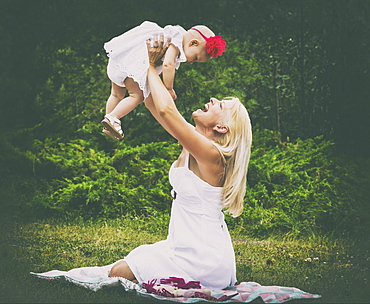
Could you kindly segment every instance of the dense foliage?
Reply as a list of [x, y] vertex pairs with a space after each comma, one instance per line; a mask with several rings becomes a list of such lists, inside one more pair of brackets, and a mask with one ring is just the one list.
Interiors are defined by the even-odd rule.
[[[233, 90], [222, 90], [235, 80], [234, 87], [243, 98], [256, 101], [256, 107], [252, 114], [255, 125], [280, 132], [284, 138], [310, 138], [321, 135], [330, 140], [334, 140], [339, 150], [353, 154], [367, 156], [367, 146], [363, 141], [370, 133], [370, 91], [367, 86], [370, 81], [370, 27], [369, 18], [370, 2], [366, 0], [297, 0], [215, 0], [173, 2], [169, 0], [154, 2], [147, 0], [130, 1], [124, 0], [89, 0], [89, 5], [79, 0], [1, 0], [0, 5], [0, 37], [1, 45], [0, 82], [0, 105], [2, 109], [11, 107], [13, 115], [4, 110], [0, 114], [0, 127], [7, 134], [14, 129], [7, 126], [16, 124], [16, 129], [33, 126], [44, 121], [45, 115], [54, 115], [48, 111], [41, 113], [35, 99], [47, 79], [55, 76], [56, 52], [71, 50], [70, 59], [76, 55], [84, 59], [84, 65], [88, 67], [91, 59], [100, 54], [104, 63], [100, 72], [96, 70], [95, 77], [88, 79], [78, 72], [75, 85], [86, 92], [96, 82], [104, 82], [105, 56], [102, 47], [104, 42], [146, 20], [154, 21], [161, 25], [178, 24], [188, 29], [195, 24], [207, 24], [218, 34], [224, 35], [228, 44], [224, 59], [211, 62], [221, 66], [213, 74], [205, 73], [206, 69], [202, 69], [201, 79], [198, 72], [186, 71], [191, 83], [175, 84], [176, 88], [191, 95], [190, 102], [181, 94], [179, 99], [192, 109], [195, 100], [207, 98], [209, 81], [215, 87], [221, 85], [216, 94], [229, 95]], [[103, 101], [109, 91], [108, 87], [97, 85], [91, 93]], [[82, 95], [75, 95], [69, 102], [75, 103], [74, 111], [81, 111]], [[249, 75], [248, 61], [258, 68]], [[227, 80], [223, 86], [218, 78], [221, 72]], [[238, 52], [237, 56], [227, 56], [232, 48]], [[59, 61], [61, 67], [72, 62]], [[254, 84], [249, 82], [250, 75], [255, 79]], [[80, 66], [76, 65], [73, 71], [79, 71]], [[179, 73], [185, 73], [183, 65]]]
[[[245, 224], [247, 229], [257, 233], [270, 232], [274, 230], [297, 234], [318, 230], [325, 231], [367, 231], [365, 224], [369, 221], [367, 199], [370, 192], [366, 186], [369, 176], [361, 177], [362, 168], [348, 158], [334, 156], [332, 142], [323, 140], [321, 136], [305, 140], [297, 140], [293, 142], [280, 142], [278, 134], [265, 130], [262, 132], [258, 132], [251, 158], [248, 177], [248, 189], [245, 201], [245, 210], [240, 220]], [[358, 165], [369, 168], [370, 164], [368, 160], [362, 160]]]
[[[8, 188], [17, 193], [23, 193], [18, 198], [18, 206], [23, 208], [26, 201], [29, 208], [45, 214], [81, 216], [88, 218], [92, 217], [113, 218], [130, 214], [141, 214], [152, 216], [169, 212], [171, 200], [169, 182], [167, 176], [171, 162], [175, 160], [180, 148], [178, 144], [166, 142], [154, 142], [132, 147], [122, 142], [114, 149], [108, 152], [94, 147], [90, 140], [77, 139], [64, 143], [59, 140], [47, 139], [43, 141], [35, 141], [31, 149], [24, 152], [17, 150], [9, 144], [3, 147], [8, 153], [6, 158], [8, 162], [3, 168], [8, 172], [18, 164], [20, 171], [7, 180]], [[332, 143], [324, 140], [320, 137], [292, 142], [281, 142], [277, 133], [265, 130], [255, 132], [255, 142], [248, 174], [248, 187], [243, 215], [236, 219], [229, 218], [229, 226], [246, 234], [257, 235], [281, 232], [297, 235], [317, 231], [331, 231], [336, 230], [356, 232], [365, 231], [369, 219], [367, 201], [370, 191], [366, 185], [369, 179], [369, 173], [363, 176], [357, 164], [343, 157], [334, 156]], [[370, 162], [363, 160], [360, 165], [370, 167]]]
[[[212, 1], [212, 6], [206, 1], [186, 1], [187, 9], [192, 4], [198, 13], [184, 9], [184, 14], [175, 14], [184, 4], [162, 6], [151, 1], [124, 2], [124, 9], [117, 9], [119, 1], [92, 1], [86, 6], [84, 1], [13, 1], [3, 0], [0, 4], [0, 29], [2, 48], [0, 103], [3, 109], [0, 122], [3, 132], [0, 138], [0, 158], [1, 190], [6, 206], [11, 203], [19, 209], [38, 214], [56, 215], [65, 214], [88, 217], [115, 217], [131, 213], [151, 215], [169, 211], [171, 199], [167, 174], [171, 163], [179, 153], [179, 145], [162, 129], [142, 104], [122, 120], [126, 136], [123, 141], [116, 142], [102, 135], [100, 122], [111, 86], [105, 74], [107, 59], [102, 49], [104, 41], [148, 19], [161, 24], [181, 24], [186, 28], [199, 23], [207, 24], [227, 39], [227, 52], [221, 58], [197, 65], [182, 64], [176, 75], [175, 88], [178, 96], [177, 107], [190, 122], [192, 110], [203, 107], [209, 97], [238, 96], [249, 110], [254, 128], [254, 139], [244, 213], [229, 225], [256, 235], [276, 231], [297, 234], [319, 229], [361, 231], [368, 221], [369, 173], [370, 166], [366, 145], [370, 131], [369, 90], [369, 22], [366, 16], [370, 3], [365, 1], [300, 1], [232, 1]], [[24, 16], [28, 17], [16, 22], [12, 16]]]

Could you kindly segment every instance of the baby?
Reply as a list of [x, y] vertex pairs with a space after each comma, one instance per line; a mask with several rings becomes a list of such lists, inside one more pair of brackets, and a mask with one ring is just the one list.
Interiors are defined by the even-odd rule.
[[[112, 83], [111, 94], [106, 103], [106, 114], [101, 123], [104, 127], [103, 132], [110, 137], [117, 140], [123, 138], [124, 134], [121, 128], [121, 123], [120, 119], [126, 115], [149, 96], [150, 92], [149, 86], [147, 82], [147, 72], [149, 65], [146, 42], [148, 40], [163, 33], [165, 39], [171, 39], [170, 46], [157, 69], [158, 74], [162, 74], [164, 84], [174, 100], [177, 98], [176, 94], [173, 88], [175, 70], [179, 68], [181, 62], [189, 62], [191, 65], [195, 62], [205, 62], [212, 57], [216, 58], [222, 55], [226, 48], [226, 44], [221, 36], [216, 36], [207, 26], [199, 25], [193, 27], [187, 31], [180, 26], [174, 26], [168, 25], [163, 28], [152, 22], [146, 21], [140, 25], [105, 43], [104, 47], [109, 58], [107, 73]], [[129, 96], [125, 97], [127, 90]]]

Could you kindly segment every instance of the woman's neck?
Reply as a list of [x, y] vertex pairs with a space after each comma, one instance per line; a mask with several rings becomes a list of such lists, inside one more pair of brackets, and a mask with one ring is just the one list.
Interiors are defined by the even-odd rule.
[[215, 131], [214, 130], [207, 127], [196, 125], [195, 128], [196, 131], [204, 136], [208, 139], [213, 141], [214, 140], [216, 139]]

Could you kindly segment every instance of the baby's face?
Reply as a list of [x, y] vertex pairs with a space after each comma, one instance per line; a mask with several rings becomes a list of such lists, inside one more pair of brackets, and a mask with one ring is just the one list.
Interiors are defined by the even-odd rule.
[[210, 57], [207, 53], [204, 46], [200, 44], [196, 45], [187, 46], [184, 48], [184, 52], [188, 63], [192, 64], [195, 62], [206, 62]]

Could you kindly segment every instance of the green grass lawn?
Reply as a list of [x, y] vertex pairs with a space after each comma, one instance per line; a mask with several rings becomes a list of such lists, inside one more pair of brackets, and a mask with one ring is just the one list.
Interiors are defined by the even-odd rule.
[[[61, 280], [43, 280], [30, 275], [29, 271], [42, 272], [54, 269], [65, 270], [86, 266], [100, 266], [109, 264], [123, 257], [131, 250], [141, 244], [156, 242], [166, 237], [168, 218], [165, 216], [161, 218], [146, 219], [142, 218], [128, 218], [106, 221], [94, 221], [75, 220], [71, 222], [52, 219], [28, 223], [12, 223], [8, 221], [2, 222], [1, 247], [0, 252], [1, 262], [0, 303], [76, 303], [80, 302], [99, 303], [148, 303], [148, 299], [141, 297], [117, 287], [104, 289], [94, 292]], [[347, 238], [340, 239], [332, 237], [315, 236], [299, 239], [275, 236], [264, 239], [251, 239], [239, 231], [231, 231], [236, 256], [238, 281], [253, 281], [265, 285], [294, 286], [305, 291], [322, 295], [321, 299], [299, 300], [295, 302], [302, 303], [368, 303], [370, 298], [368, 279], [370, 259], [367, 243]]]

